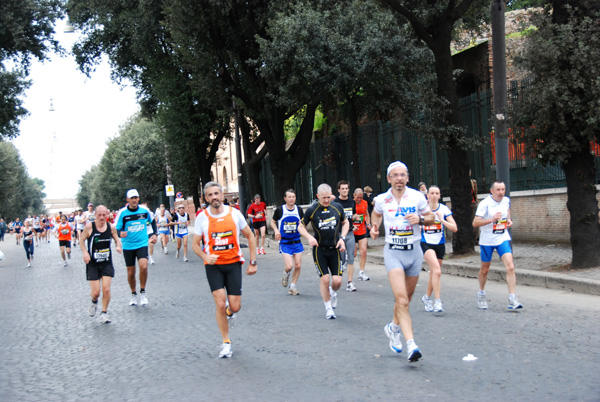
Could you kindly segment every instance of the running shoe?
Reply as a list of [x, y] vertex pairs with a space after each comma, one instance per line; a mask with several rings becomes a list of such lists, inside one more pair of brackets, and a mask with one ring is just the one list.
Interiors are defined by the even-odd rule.
[[146, 306], [148, 304], [148, 300], [145, 292], [141, 292], [140, 295], [140, 305], [142, 306]]
[[155, 261], [151, 255], [149, 258], [149, 260], [151, 265], [154, 265], [155, 263]]
[[424, 305], [425, 311], [430, 312], [432, 312], [434, 309], [433, 302], [430, 298], [425, 295], [423, 295], [422, 299], [421, 299]]
[[407, 344], [408, 360], [410, 362], [415, 362], [419, 360], [422, 356], [422, 354], [418, 346], [413, 342], [411, 344]]
[[384, 331], [386, 335], [389, 339], [390, 340], [389, 345], [390, 349], [394, 352], [397, 353], [401, 353], [403, 349], [402, 348], [402, 342], [401, 340], [402, 336], [400, 332], [394, 332], [391, 327], [392, 323], [388, 323], [384, 328]]
[[360, 272], [362, 273], [359, 273], [358, 280], [363, 281], [368, 281], [370, 280], [370, 276], [369, 278], [364, 272]]
[[27, 267], [31, 267], [31, 263], [29, 262], [27, 266]]
[[166, 256], [168, 254], [168, 250], [167, 247], [163, 247], [163, 251]]
[[219, 358], [228, 358], [232, 357], [232, 351], [231, 344], [229, 343], [223, 343], [221, 346], [221, 350], [219, 354]]
[[226, 314], [228, 321], [230, 321], [236, 318], [236, 314], [230, 311], [229, 308], [229, 303], [227, 299], [226, 300]]
[[350, 281], [347, 285], [346, 291], [349, 292], [356, 292], [357, 290], [353, 283], [351, 282]]
[[131, 297], [129, 304], [131, 306], [137, 306], [137, 296], [136, 294], [132, 294]]
[[288, 291], [289, 294], [295, 296], [300, 295], [300, 293], [297, 289], [296, 287], [290, 287]]
[[90, 317], [94, 317], [96, 315], [97, 307], [97, 303], [91, 303], [91, 304], [88, 309], [88, 314], [89, 312]]
[[283, 287], [287, 287], [288, 285], [291, 272], [291, 271], [289, 272], [284, 272], [282, 278], [282, 285]]
[[179, 259], [179, 250], [176, 250], [176, 259]]
[[188, 262], [189, 261], [187, 257], [184, 256], [184, 257], [183, 261], [186, 262]]
[[478, 308], [479, 308], [483, 310], [487, 310], [488, 308], [486, 297], [485, 293], [482, 293], [478, 292], [477, 296]]
[[336, 316], [334, 311], [333, 308], [329, 308], [327, 309], [326, 310], [326, 319], [336, 319]]
[[341, 266], [340, 270], [342, 274], [343, 273], [346, 272], [347, 268], [348, 263], [347, 265], [347, 263], [343, 263]]
[[67, 267], [68, 265], [68, 264], [65, 260], [63, 266], [63, 267]]
[[111, 320], [107, 313], [101, 313], [100, 320], [100, 322], [104, 324], [105, 323], [110, 323], [111, 321]]
[[523, 306], [518, 300], [516, 297], [509, 297], [509, 300], [508, 309], [512, 310], [515, 309], [519, 309], [523, 308]]
[[264, 248], [261, 248], [261, 254], [263, 255], [267, 254], [266, 253]]
[[442, 301], [439, 299], [437, 299], [434, 304], [433, 309], [434, 312], [442, 312], [444, 311]]
[[337, 308], [338, 300], [338, 296], [336, 292], [331, 289], [330, 290], [330, 297], [331, 305], [333, 309]]

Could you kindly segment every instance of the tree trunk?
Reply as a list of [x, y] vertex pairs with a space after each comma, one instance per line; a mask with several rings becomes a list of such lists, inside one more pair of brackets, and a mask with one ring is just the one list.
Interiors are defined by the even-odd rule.
[[572, 259], [571, 268], [586, 268], [600, 266], [600, 230], [598, 202], [596, 198], [594, 156], [590, 153], [588, 144], [584, 143], [578, 153], [574, 153], [568, 161], [563, 166], [565, 172], [567, 185], [567, 208], [570, 214], [570, 236], [572, 251]]
[[[350, 142], [351, 158], [353, 178], [352, 187], [350, 188], [362, 188], [360, 177], [359, 155], [358, 146], [358, 136], [359, 132], [358, 119], [358, 114], [353, 99], [349, 97], [348, 102], [350, 125], [351, 129]], [[352, 191], [349, 193], [352, 194]]]
[[[458, 232], [454, 234], [452, 239], [453, 253], [458, 255], [472, 253], [474, 249], [474, 234], [472, 224], [471, 193], [471, 185], [469, 175], [470, 166], [467, 151], [453, 138], [449, 138], [448, 143], [448, 163], [450, 187], [450, 193], [453, 215], [458, 227]], [[448, 33], [447, 44], [444, 38], [438, 38], [433, 49], [438, 86], [437, 90], [438, 94], [449, 101], [448, 110], [446, 118], [448, 124], [459, 127], [463, 125], [460, 116], [456, 86], [453, 77], [453, 64], [449, 45], [450, 37]]]

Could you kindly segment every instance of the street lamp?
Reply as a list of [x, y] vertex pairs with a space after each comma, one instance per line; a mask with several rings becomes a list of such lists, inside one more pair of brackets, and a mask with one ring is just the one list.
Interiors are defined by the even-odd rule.
[[75, 30], [74, 26], [72, 25], [67, 16], [66, 24], [63, 32], [66, 33], [73, 33]]

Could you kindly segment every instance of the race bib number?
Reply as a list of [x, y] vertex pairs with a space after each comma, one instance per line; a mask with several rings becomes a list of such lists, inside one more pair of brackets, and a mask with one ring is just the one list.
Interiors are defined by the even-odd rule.
[[62, 231], [61, 229], [61, 234], [66, 235], [70, 234], [69, 233], [69, 230], [67, 229], [63, 229]]
[[442, 224], [436, 222], [434, 225], [426, 226], [423, 227], [424, 233], [426, 234], [430, 234], [441, 233], [442, 231]]
[[412, 225], [404, 229], [390, 229], [390, 237], [392, 245], [408, 245], [408, 244], [412, 245], [412, 240], [413, 232]]
[[110, 249], [102, 249], [95, 251], [93, 256], [94, 260], [98, 261], [99, 262], [104, 261], [108, 259], [110, 255]]
[[297, 229], [297, 223], [295, 222], [285, 222], [283, 226], [283, 229], [284, 233], [289, 234], [291, 234], [296, 233]]
[[255, 219], [262, 219], [263, 217], [263, 212], [257, 212], [255, 216]]
[[493, 234], [503, 234], [505, 231], [507, 227], [507, 219], [503, 218], [493, 223]]

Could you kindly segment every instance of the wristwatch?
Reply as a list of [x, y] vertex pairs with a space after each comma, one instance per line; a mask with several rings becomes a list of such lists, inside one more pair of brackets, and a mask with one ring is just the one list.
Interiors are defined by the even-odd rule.
[[346, 239], [346, 237], [345, 236], [341, 236], [340, 238], [345, 241]]
[[257, 265], [257, 261], [255, 260], [251, 260], [250, 259], [249, 264], [255, 266]]
[[424, 225], [425, 221], [425, 220], [424, 216], [420, 216], [420, 225]]

